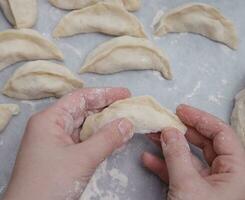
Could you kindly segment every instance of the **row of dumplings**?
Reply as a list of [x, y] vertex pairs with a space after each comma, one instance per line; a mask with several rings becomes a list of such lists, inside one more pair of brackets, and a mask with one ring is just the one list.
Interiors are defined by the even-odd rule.
[[[127, 35], [138, 37], [146, 37], [146, 36], [143, 26], [137, 18], [126, 10], [134, 11], [140, 8], [140, 0], [95, 0], [91, 1], [83, 0], [49, 0], [51, 4], [62, 9], [81, 9], [70, 12], [60, 20], [53, 33], [54, 37], [66, 37], [81, 33], [100, 32], [106, 34], [118, 36]], [[219, 10], [209, 5], [201, 3], [190, 3], [171, 10], [163, 15], [155, 25], [154, 30], [155, 35], [162, 36], [172, 32], [187, 32], [198, 33], [211, 39], [225, 44], [234, 49], [236, 49], [238, 45], [238, 40], [235, 28], [232, 22], [223, 16]], [[25, 0], [22, 2], [10, 0], [0, 0], [0, 6], [9, 22], [13, 24], [17, 28], [30, 28], [35, 24], [37, 16], [37, 4], [36, 0]]]
[[[140, 5], [140, 0], [125, 1], [123, 0], [114, 1], [116, 0], [92, 1], [90, 2], [81, 0], [71, 3], [71, 0], [50, 0], [51, 3], [57, 7], [64, 9], [83, 9], [73, 11], [64, 16], [56, 27], [53, 33], [54, 37], [65, 37], [83, 33], [97, 32], [117, 36], [122, 36], [113, 39], [100, 45], [92, 52], [88, 56], [83, 67], [81, 69], [81, 73], [89, 72], [101, 74], [110, 74], [127, 70], [141, 70], [150, 69], [159, 71], [167, 79], [171, 79], [172, 75], [169, 61], [164, 51], [159, 48], [147, 39], [143, 26], [135, 16], [126, 10], [133, 11], [138, 9]], [[13, 75], [6, 83], [3, 90], [3, 94], [16, 99], [26, 99], [31, 100], [49, 97], [60, 97], [69, 92], [77, 88], [83, 87], [83, 82], [75, 77], [65, 66], [44, 60], [53, 59], [63, 61], [63, 55], [57, 47], [37, 32], [30, 29], [18, 29], [16, 30], [8, 30], [0, 33], [0, 51], [3, 52], [0, 56], [0, 71], [8, 66], [21, 61], [32, 61], [17, 69]], [[155, 26], [155, 34], [161, 36], [171, 32], [191, 32], [200, 34], [214, 40], [225, 44], [235, 49], [238, 42], [237, 35], [233, 23], [227, 19], [216, 9], [206, 4], [194, 3], [177, 8], [169, 12], [162, 16]], [[31, 27], [34, 23], [37, 12], [35, 0], [24, 8], [22, 4], [18, 6], [10, 0], [8, 1], [0, 1], [0, 5], [7, 18], [16, 28]], [[3, 105], [3, 109], [7, 110], [14, 115], [9, 106]], [[25, 18], [32, 14], [32, 23]], [[28, 9], [28, 14], [24, 15], [24, 9]], [[26, 0], [26, 3], [31, 1]]]
[[[20, 1], [12, 0], [0, 0], [0, 7], [5, 16], [10, 23], [16, 28], [30, 28], [34, 26], [36, 24], [38, 12], [38, 4], [37, 0], [24, 0]], [[129, 11], [135, 11], [139, 9], [140, 5], [140, 0], [90, 0], [92, 1], [84, 0], [49, 0], [50, 3], [58, 8], [69, 10], [81, 9], [90, 6], [99, 2], [105, 2], [117, 5], [123, 6]]]

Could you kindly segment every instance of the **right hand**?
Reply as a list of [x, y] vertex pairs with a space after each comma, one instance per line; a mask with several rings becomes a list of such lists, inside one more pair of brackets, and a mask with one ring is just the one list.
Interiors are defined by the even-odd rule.
[[[177, 114], [182, 121], [189, 127], [185, 136], [177, 130], [172, 128], [164, 130], [161, 134], [150, 134], [149, 137], [153, 142], [162, 147], [162, 149], [165, 161], [149, 153], [145, 152], [142, 157], [144, 165], [151, 171], [160, 177], [161, 179], [169, 184], [168, 200], [245, 200], [245, 151], [234, 131], [227, 125], [215, 117], [209, 114], [194, 108], [184, 105], [177, 107]], [[197, 158], [192, 155], [189, 147], [188, 142], [202, 149], [208, 166], [204, 166]]]

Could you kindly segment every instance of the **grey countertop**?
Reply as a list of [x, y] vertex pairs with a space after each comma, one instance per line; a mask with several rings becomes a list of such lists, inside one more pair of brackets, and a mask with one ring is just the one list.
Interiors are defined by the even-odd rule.
[[[142, 22], [146, 28], [149, 38], [166, 51], [171, 60], [174, 77], [174, 81], [168, 81], [162, 78], [159, 73], [150, 71], [134, 72], [125, 72], [108, 76], [90, 75], [76, 75], [84, 80], [89, 87], [104, 86], [119, 86], [128, 87], [134, 95], [152, 95], [163, 105], [174, 111], [177, 105], [181, 103], [187, 103], [205, 110], [214, 114], [228, 122], [232, 108], [234, 95], [245, 86], [245, 47], [244, 43], [245, 31], [245, 0], [214, 0], [198, 1], [216, 6], [229, 18], [234, 22], [238, 30], [240, 43], [238, 51], [234, 51], [223, 45], [195, 34], [171, 34], [162, 38], [152, 36], [152, 22], [155, 15], [161, 10], [165, 11], [191, 1], [183, 0], [142, 0], [142, 8], [136, 14]], [[112, 156], [100, 166], [83, 199], [90, 200], [102, 199], [111, 200], [139, 200], [144, 199], [159, 200], [166, 195], [167, 187], [156, 177], [143, 168], [140, 159], [141, 152], [147, 151], [159, 153], [156, 147], [148, 141], [141, 135], [137, 135], [128, 145]], [[39, 30], [46, 37], [54, 41], [65, 54], [65, 63], [74, 73], [78, 72], [87, 54], [99, 44], [111, 38], [100, 34], [87, 34], [59, 40], [53, 40], [50, 34], [59, 20], [66, 12], [52, 7], [47, 0], [41, 0], [39, 4], [39, 18], [35, 29]], [[29, 116], [51, 103], [55, 99], [49, 99], [38, 101], [16, 101], [0, 95], [0, 103], [10, 102], [19, 104], [21, 108], [21, 114], [13, 119], [8, 127], [0, 136], [0, 193], [4, 191], [11, 174], [19, 144], [23, 134], [24, 128]], [[4, 70], [0, 74], [0, 87], [2, 88], [4, 83], [22, 62]], [[0, 13], [0, 31], [10, 28], [4, 17]]]

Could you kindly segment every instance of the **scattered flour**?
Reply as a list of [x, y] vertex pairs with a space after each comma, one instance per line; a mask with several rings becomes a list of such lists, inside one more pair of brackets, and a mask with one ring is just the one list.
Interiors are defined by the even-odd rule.
[[109, 175], [120, 184], [120, 186], [124, 187], [125, 189], [128, 185], [128, 177], [117, 169], [115, 168], [109, 171]]
[[218, 105], [221, 105], [222, 103], [222, 101], [225, 97], [221, 95], [218, 94], [217, 96], [211, 95], [208, 96], [208, 99], [209, 101]]
[[176, 84], [174, 87], [167, 88], [167, 91], [171, 92], [169, 91], [174, 91], [178, 90], [178, 88]]
[[72, 51], [73, 53], [81, 59], [83, 59], [83, 55], [82, 55], [81, 51], [71, 45], [67, 43], [62, 43], [60, 44], [61, 48], [65, 48], [64, 49]]
[[80, 199], [81, 200], [93, 200], [93, 198], [95, 198], [99, 196], [102, 196], [104, 192], [103, 190], [100, 190], [98, 183], [98, 181], [106, 175], [107, 160], [105, 160], [105, 161], [101, 163], [99, 167], [97, 169], [90, 181], [83, 193]]
[[184, 98], [191, 98], [196, 95], [199, 90], [201, 87], [201, 81], [198, 81], [198, 82], [191, 93], [185, 96], [187, 97]]
[[41, 32], [42, 35], [46, 38], [50, 40], [54, 39], [53, 38], [52, 35], [45, 32], [38, 31]]
[[[105, 200], [120, 200], [119, 195], [120, 194], [124, 194], [128, 186], [128, 177], [124, 174], [118, 169], [114, 168], [109, 170], [108, 167], [107, 160], [105, 160], [98, 168], [81, 196], [80, 200], [98, 200], [96, 199]], [[109, 178], [110, 179], [110, 183], [107, 182], [106, 189], [103, 188], [103, 185], [101, 185], [102, 181], [108, 179]]]
[[161, 9], [163, 10], [158, 10], [157, 13], [153, 19], [153, 21], [150, 27], [153, 28], [154, 28], [154, 27], [158, 22], [160, 19], [164, 14], [164, 10], [166, 10], [166, 8]]

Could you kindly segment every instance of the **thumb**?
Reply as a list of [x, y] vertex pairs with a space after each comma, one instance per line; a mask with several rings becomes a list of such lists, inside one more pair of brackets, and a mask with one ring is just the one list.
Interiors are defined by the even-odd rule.
[[83, 153], [93, 162], [91, 164], [95, 167], [101, 163], [105, 158], [109, 156], [117, 149], [130, 140], [133, 136], [134, 130], [133, 125], [129, 120], [125, 119], [118, 119], [106, 125], [102, 128], [96, 133], [87, 140], [80, 144], [81, 146], [82, 144], [82, 149]]
[[169, 128], [171, 129], [166, 129], [162, 132], [161, 137], [161, 142], [162, 148], [166, 163], [169, 175], [169, 183], [172, 184], [177, 185], [181, 184], [182, 185], [189, 181], [193, 181], [193, 177], [198, 176], [198, 172], [195, 169], [192, 163], [190, 148], [187, 141], [182, 133], [180, 133], [177, 129]]

